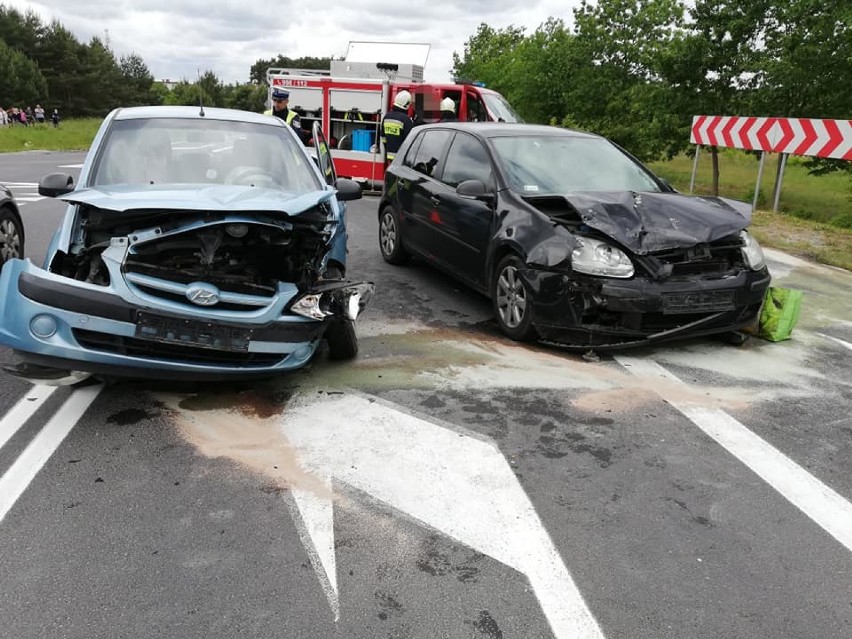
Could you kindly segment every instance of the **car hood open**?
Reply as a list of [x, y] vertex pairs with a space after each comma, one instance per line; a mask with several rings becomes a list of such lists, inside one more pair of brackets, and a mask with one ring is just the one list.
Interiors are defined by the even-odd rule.
[[748, 204], [725, 198], [690, 196], [677, 193], [664, 193], [619, 191], [615, 192], [584, 192], [565, 195], [566, 200], [575, 207], [585, 225], [610, 237], [639, 255], [676, 248], [683, 248], [714, 241], [735, 233], [747, 227], [751, 218], [751, 208]]
[[234, 212], [269, 211], [283, 212], [289, 215], [297, 215], [335, 196], [333, 191], [319, 190], [301, 194], [293, 194], [273, 189], [253, 187], [216, 185], [212, 186], [178, 185], [148, 186], [142, 188], [125, 185], [113, 185], [94, 188], [81, 188], [58, 198], [69, 203], [84, 204], [105, 210], [117, 212], [145, 209], [173, 209], [177, 210]]

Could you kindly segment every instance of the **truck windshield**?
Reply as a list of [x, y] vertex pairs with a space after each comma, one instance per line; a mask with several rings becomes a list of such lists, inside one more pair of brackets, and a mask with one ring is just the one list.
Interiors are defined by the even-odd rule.
[[493, 117], [498, 121], [510, 122], [510, 123], [523, 121], [500, 93], [483, 91], [482, 96], [485, 102], [487, 108]]

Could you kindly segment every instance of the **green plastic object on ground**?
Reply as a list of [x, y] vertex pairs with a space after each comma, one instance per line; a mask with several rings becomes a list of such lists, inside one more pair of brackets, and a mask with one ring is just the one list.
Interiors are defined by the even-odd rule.
[[790, 339], [793, 329], [798, 321], [803, 293], [799, 290], [777, 287], [768, 287], [764, 301], [759, 321], [758, 336], [764, 339], [775, 342]]

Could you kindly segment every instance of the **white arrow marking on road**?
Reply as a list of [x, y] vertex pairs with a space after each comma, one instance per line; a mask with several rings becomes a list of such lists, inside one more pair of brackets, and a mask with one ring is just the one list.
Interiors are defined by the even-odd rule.
[[[527, 577], [556, 638], [602, 639], [603, 635], [531, 503], [499, 449], [489, 443], [418, 418], [377, 401], [346, 394], [316, 403], [309, 400], [293, 401], [278, 421], [283, 434], [297, 451], [303, 468], [320, 476], [331, 477], [364, 492], [477, 551], [504, 563]], [[332, 505], [329, 497], [305, 490], [296, 501], [319, 557], [334, 553], [327, 525], [318, 526], [317, 512]], [[327, 570], [333, 569], [335, 558], [327, 556], [321, 560]], [[336, 574], [327, 572], [326, 576], [336, 592]], [[319, 526], [321, 534], [313, 533]]]
[[30, 418], [58, 388], [44, 385], [34, 385], [28, 391], [0, 421], [0, 449], [4, 446], [8, 441]]
[[99, 385], [75, 390], [39, 433], [31, 442], [0, 479], [0, 522], [6, 515], [43, 466], [73, 428], [103, 388]]
[[[660, 385], [657, 391], [666, 401], [692, 421], [698, 427], [737, 458], [794, 505], [847, 548], [852, 551], [852, 504], [779, 451], [722, 410], [699, 406], [683, 400], [674, 393], [665, 393], [666, 385]], [[660, 365], [652, 361], [617, 355], [615, 359], [633, 373], [651, 378], [662, 378], [679, 386], [688, 386]]]

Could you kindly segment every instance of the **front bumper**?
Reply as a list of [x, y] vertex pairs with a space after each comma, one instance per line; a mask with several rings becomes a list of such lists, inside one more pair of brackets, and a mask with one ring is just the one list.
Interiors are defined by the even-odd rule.
[[765, 268], [759, 271], [743, 271], [724, 277], [688, 277], [659, 281], [638, 277], [625, 280], [566, 274], [530, 269], [523, 274], [534, 295], [533, 321], [542, 339], [578, 348], [617, 349], [689, 337], [697, 337], [740, 330], [754, 326], [758, 320], [763, 298], [772, 278]]
[[[121, 296], [113, 289], [84, 283], [55, 275], [37, 267], [27, 260], [12, 260], [5, 265], [0, 276], [0, 342], [16, 351], [23, 362], [43, 367], [122, 377], [168, 379], [206, 380], [274, 374], [303, 367], [316, 351], [332, 316], [323, 320], [311, 319], [287, 312], [286, 307], [299, 293], [293, 285], [283, 283], [268, 306], [244, 313], [190, 307], [181, 313], [173, 303], [155, 304], [149, 299], [134, 296], [131, 289], [123, 288]], [[350, 284], [341, 282], [338, 287], [345, 289]]]

